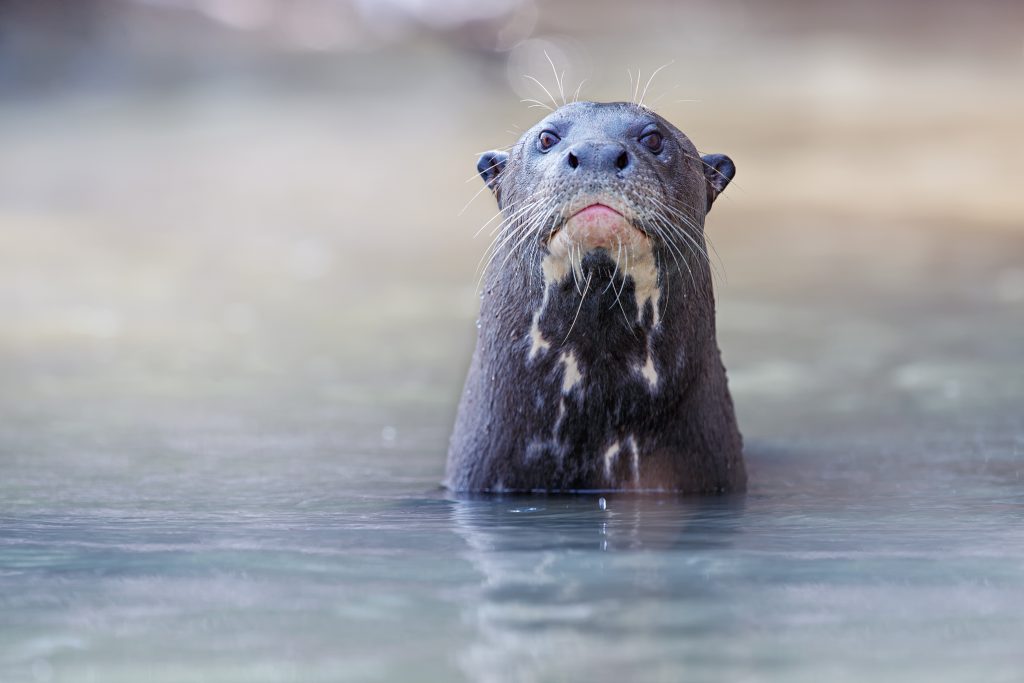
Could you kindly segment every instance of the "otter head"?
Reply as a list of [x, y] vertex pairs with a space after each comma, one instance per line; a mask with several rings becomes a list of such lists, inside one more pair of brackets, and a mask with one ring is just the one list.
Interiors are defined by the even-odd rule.
[[[481, 155], [477, 168], [504, 213], [504, 250], [521, 259], [564, 261], [574, 274], [582, 275], [586, 265], [602, 261], [616, 269], [650, 254], [663, 270], [670, 263], [680, 270], [708, 264], [702, 226], [707, 211], [735, 174], [735, 165], [726, 155], [700, 155], [686, 135], [656, 113], [636, 104], [580, 102], [560, 107], [525, 133], [508, 153], [492, 150]], [[602, 259], [586, 258], [597, 251]]]

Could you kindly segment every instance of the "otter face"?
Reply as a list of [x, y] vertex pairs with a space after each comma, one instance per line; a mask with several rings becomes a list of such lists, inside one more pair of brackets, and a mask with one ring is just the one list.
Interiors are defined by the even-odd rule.
[[617, 254], [665, 248], [671, 253], [684, 254], [687, 238], [699, 243], [705, 214], [735, 173], [735, 166], [726, 155], [700, 155], [687, 137], [659, 115], [635, 104], [581, 102], [560, 107], [525, 133], [509, 153], [494, 151], [482, 154], [477, 165], [480, 175], [494, 193], [509, 225], [515, 227], [523, 245], [535, 237], [538, 247], [553, 257], [568, 257], [603, 249], [618, 263]]

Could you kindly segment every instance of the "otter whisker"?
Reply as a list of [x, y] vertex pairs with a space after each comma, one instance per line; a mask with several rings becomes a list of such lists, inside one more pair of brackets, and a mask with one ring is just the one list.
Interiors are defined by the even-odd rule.
[[[697, 243], [708, 263], [715, 271], [715, 275], [721, 279], [724, 275], [724, 263], [717, 251], [709, 235], [703, 230], [697, 227], [691, 218], [680, 212], [676, 212], [680, 220], [702, 238], [702, 242]], [[712, 262], [706, 246], [710, 246], [715, 255], [719, 265], [715, 266]], [[690, 240], [697, 240], [689, 231], [684, 229], [684, 233]], [[718, 271], [720, 266], [722, 270]]]
[[676, 266], [677, 270], [682, 271], [682, 266], [679, 259], [682, 258], [685, 262], [685, 258], [677, 244], [675, 244], [675, 240], [665, 234], [666, 231], [655, 223], [652, 226], [658, 235], [668, 248]]
[[[563, 105], [566, 104], [562, 81], [552, 59], [545, 49], [543, 53], [550, 65], [556, 81], [556, 85], [558, 86]], [[564, 70], [562, 74], [564, 77]]]
[[[493, 234], [520, 214], [542, 202], [538, 200], [533, 202], [528, 202], [524, 205], [516, 208], [511, 215], [499, 222], [496, 227], [490, 234]], [[505, 216], [505, 209], [499, 209], [499, 211], [481, 226], [474, 234], [474, 238], [478, 235], [497, 218], [501, 216]], [[514, 206], [514, 203], [510, 203], [509, 207]]]
[[[696, 279], [693, 271], [692, 262], [697, 261], [701, 266], [700, 271], [707, 271], [707, 267], [702, 267], [704, 262], [698, 251], [693, 248], [689, 241], [677, 239], [683, 231], [678, 229], [678, 226], [670, 219], [664, 215], [659, 219], [663, 222], [665, 231], [671, 234], [670, 240], [676, 247], [682, 260], [686, 265], [686, 271], [689, 275], [690, 281], [695, 291], [697, 288]], [[684, 247], [692, 259], [686, 257], [683, 253]]]
[[482, 187], [477, 190], [471, 198], [462, 208], [457, 215], [462, 216], [472, 203], [484, 190], [488, 189], [488, 187], [485, 183]]
[[580, 279], [582, 279], [584, 274], [582, 264], [584, 256], [583, 246], [583, 242], [577, 242], [576, 246], [577, 256], [576, 263], [578, 270]]
[[[501, 248], [520, 235], [528, 236], [546, 217], [543, 211], [530, 215], [529, 211], [536, 209], [536, 203], [526, 210], [518, 212], [520, 216], [526, 211], [526, 220], [520, 222], [518, 226], [512, 227], [503, 235], [499, 233], [481, 259], [481, 263], [486, 261], [479, 273], [481, 282], [488, 268], [501, 250]], [[511, 226], [512, 220], [507, 219], [501, 223]], [[477, 269], [481, 268], [479, 263]], [[542, 203], [538, 200], [537, 204]]]
[[622, 279], [622, 283], [620, 288], [616, 288], [614, 285], [614, 277], [609, 284], [612, 286], [612, 291], [616, 294], [615, 301], [607, 308], [610, 310], [618, 304], [621, 308], [621, 303], [619, 299], [625, 286], [625, 273], [628, 272], [628, 252], [623, 252], [621, 258], [627, 263], [623, 267], [624, 275]]
[[[625, 277], [623, 277], [621, 287], [617, 290], [612, 290], [616, 292], [615, 304], [617, 303], [622, 313], [626, 328], [635, 339], [636, 333], [632, 324], [626, 312], [621, 300], [621, 296], [624, 291], [626, 283]], [[629, 257], [632, 247], [624, 251], [625, 261], [624, 272], [628, 272]]]
[[615, 261], [615, 265], [608, 284], [602, 292], [602, 295], [607, 292], [610, 287], [614, 284], [615, 278], [618, 273], [619, 267], [619, 262], [621, 257], [622, 245], [621, 237], [616, 234], [617, 248]]
[[680, 85], [676, 84], [658, 96], [648, 107], [648, 109], [654, 109], [666, 96], [679, 87]]
[[568, 262], [571, 274], [572, 274], [574, 285], [578, 293], [581, 291], [578, 283], [577, 272], [575, 266], [575, 244], [571, 242], [568, 246], [567, 257]]
[[531, 80], [537, 84], [547, 95], [551, 100], [553, 105], [557, 110], [558, 104], [556, 100], [552, 95], [550, 91], [536, 78], [530, 75], [524, 75], [524, 78]]
[[702, 253], [709, 265], [712, 265], [707, 251], [686, 228], [691, 228], [697, 236], [706, 237], [690, 216], [688, 216], [679, 210], [664, 203], [652, 196], [651, 200], [657, 204], [671, 215], [678, 219], [683, 225], [680, 232], [694, 244]]
[[580, 256], [580, 266], [579, 270], [577, 269], [576, 256], [576, 251], [577, 245], [574, 243], [570, 245], [569, 254], [569, 263], [573, 278], [575, 287], [578, 293], [582, 294], [579, 284], [579, 279], [582, 275], [582, 270], [581, 266], [582, 256]]
[[[489, 234], [493, 235], [508, 227], [517, 219], [523, 217], [531, 211], [542, 205], [549, 196], [546, 194], [532, 197], [509, 214], [503, 209], [501, 213], [508, 216], [493, 227]], [[514, 204], [510, 203], [509, 208], [513, 208]]]
[[708, 255], [705, 249], [684, 229], [679, 231], [684, 239], [684, 244], [686, 244], [697, 260], [701, 265], [703, 270], [712, 278], [720, 280], [721, 276], [719, 275], [715, 266]]
[[520, 201], [514, 199], [507, 201], [504, 205], [500, 207], [499, 212], [480, 228], [486, 227], [498, 216], [504, 216], [503, 220], [498, 223], [492, 230], [490, 234], [493, 234], [501, 228], [505, 227], [528, 210], [541, 204], [549, 196], [546, 194], [539, 194], [527, 197]]
[[576, 242], [576, 251], [577, 255], [576, 262], [576, 267], [578, 271], [579, 280], [583, 278], [584, 272], [582, 266], [584, 255], [582, 242]]
[[[504, 215], [503, 211], [500, 209], [494, 214], [475, 231], [473, 237], [474, 239], [479, 236], [482, 231], [491, 223], [497, 218]], [[498, 223], [499, 227], [504, 220], [504, 219]]]
[[[500, 151], [509, 152], [515, 147], [518, 141], [508, 145], [501, 147], [494, 147], [487, 150], [483, 150], [476, 152], [471, 156], [479, 158], [479, 156], [488, 152], [496, 151]], [[479, 177], [479, 173], [475, 173], [472, 177], [477, 178]], [[513, 134], [512, 131], [506, 131]]]
[[549, 111], [555, 111], [551, 106], [538, 100], [531, 98], [525, 98], [521, 99], [521, 103], [531, 103], [528, 108], [536, 108], [538, 107], [547, 109]]
[[580, 302], [575, 315], [567, 333], [562, 342], [562, 346], [567, 341], [579, 317], [587, 293], [593, 276], [593, 271], [588, 275], [584, 290], [581, 293]]
[[507, 229], [504, 234], [499, 231], [493, 242], [496, 252], [504, 245], [516, 239], [522, 234], [530, 232], [545, 218], [544, 210], [537, 211], [538, 207], [546, 203], [547, 198], [531, 204], [512, 215], [500, 224], [498, 228]]
[[[503, 244], [507, 241], [508, 237], [502, 239], [502, 244], [492, 243], [480, 258], [477, 267], [477, 288], [482, 283], [488, 272], [490, 267], [500, 251]], [[518, 234], [513, 231], [510, 235]]]
[[528, 263], [535, 264], [535, 266], [530, 268], [530, 280], [529, 287], [532, 292], [535, 288], [535, 284], [538, 273], [541, 269], [540, 260], [540, 240], [536, 240], [531, 243], [531, 251], [529, 256]]
[[650, 227], [667, 247], [674, 260], [677, 269], [682, 271], [681, 259], [685, 262], [686, 260], [670, 231], [665, 228], [669, 223], [660, 211], [654, 215], [657, 220], [650, 222]]
[[575, 92], [572, 100], [574, 103], [579, 101], [580, 92], [584, 84], [587, 80], [585, 77], [583, 80], [581, 80]]
[[530, 205], [525, 211], [521, 211], [518, 215], [512, 216], [510, 220], [503, 225], [499, 224], [494, 227], [489, 234], [493, 235], [500, 234], [501, 230], [508, 227], [512, 221], [519, 217], [526, 219], [530, 218], [525, 214], [529, 214], [543, 204], [543, 200]]
[[670, 61], [657, 68], [650, 76], [644, 88], [643, 92], [640, 96], [638, 104], [642, 107], [649, 87], [658, 73], [669, 66], [673, 64], [675, 60], [670, 60]]
[[652, 197], [652, 200], [678, 219], [683, 225], [679, 231], [681, 235], [696, 247], [700, 252], [708, 268], [714, 271], [713, 275], [721, 279], [722, 277], [713, 263], [707, 250], [685, 227], [691, 227], [695, 233], [706, 240], [706, 236], [696, 225], [690, 217]]
[[[523, 236], [509, 248], [508, 252], [500, 268], [504, 268], [508, 261], [529, 238], [536, 235], [538, 229], [550, 218], [550, 214], [542, 212], [534, 216], [511, 234]], [[507, 243], [510, 238], [506, 238], [503, 242], [503, 244]], [[554, 203], [549, 201], [547, 207]], [[499, 251], [496, 249], [495, 254]]]
[[[686, 266], [686, 271], [696, 292], [698, 288], [693, 272], [688, 260], [682, 252], [674, 237], [675, 230], [670, 221], [661, 213], [656, 213], [653, 217], [654, 224], [662, 226], [658, 230], [664, 242], [672, 249], [674, 248]], [[677, 269], [682, 270], [677, 259], [676, 259]], [[696, 256], [692, 249], [689, 249], [690, 253]]]
[[719, 254], [709, 235], [705, 232], [703, 236], [705, 241], [714, 254], [719, 265], [715, 268], [716, 272], [720, 272], [719, 278], [723, 280], [727, 283], [728, 281], [728, 275], [725, 269], [725, 265], [723, 260]]
[[[522, 247], [543, 232], [545, 224], [556, 214], [549, 209], [557, 203], [551, 199], [549, 194], [540, 195], [539, 201], [533, 202], [527, 212], [520, 212], [518, 219], [508, 220], [504, 225], [509, 229], [495, 237], [487, 266], [491, 264], [501, 251], [507, 251], [500, 267], [502, 270], [510, 259], [517, 254]], [[532, 242], [533, 255], [538, 252], [540, 240], [535, 238]], [[525, 259], [518, 267], [526, 268], [526, 263], [533, 263]], [[531, 284], [534, 275], [531, 268]]]
[[[658, 250], [654, 250], [653, 254], [655, 259], [656, 271], [658, 274], [658, 282], [660, 287], [663, 283], [665, 292], [664, 301], [659, 300], [658, 305], [658, 309], [664, 308], [667, 311], [671, 298], [671, 278], [668, 277], [668, 273], [663, 270], [661, 260], [661, 255]], [[656, 309], [655, 312], [657, 318], [661, 318], [661, 311]]]

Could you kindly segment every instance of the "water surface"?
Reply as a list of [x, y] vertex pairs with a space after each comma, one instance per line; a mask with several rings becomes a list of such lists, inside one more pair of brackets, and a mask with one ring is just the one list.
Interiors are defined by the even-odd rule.
[[290, 408], [230, 415], [163, 403], [151, 414], [109, 396], [102, 411], [83, 406], [81, 416], [46, 417], [26, 411], [2, 435], [5, 453], [0, 530], [0, 667], [6, 680], [106, 681], [567, 680], [1019, 680], [1024, 670], [1024, 519], [1020, 420], [930, 425], [928, 437], [896, 430], [875, 438], [834, 428], [787, 442], [748, 445], [753, 490], [745, 496], [695, 497], [644, 495], [568, 496], [454, 497], [437, 488], [447, 427], [428, 410], [384, 429], [343, 425]]
[[[751, 491], [728, 497], [596, 496], [455, 497], [439, 489], [448, 434], [474, 335], [473, 267], [484, 245], [468, 238], [493, 210], [485, 202], [454, 216], [476, 187], [464, 183], [485, 134], [473, 107], [424, 108], [413, 121], [388, 103], [364, 110], [342, 97], [191, 96], [163, 99], [77, 100], [0, 107], [0, 529], [0, 681], [120, 682], [411, 681], [1024, 681], [1024, 240], [1017, 228], [952, 221], [928, 204], [916, 218], [771, 207], [765, 196], [772, 177], [742, 160], [774, 159], [771, 135], [731, 148], [743, 187], [716, 205], [708, 226], [727, 276], [719, 279], [719, 336], [748, 451]], [[463, 141], [449, 164], [418, 180], [405, 203], [388, 198], [392, 165], [353, 166], [348, 159], [401, 159], [436, 138]], [[373, 115], [397, 122], [394, 135], [369, 142], [337, 131]]]

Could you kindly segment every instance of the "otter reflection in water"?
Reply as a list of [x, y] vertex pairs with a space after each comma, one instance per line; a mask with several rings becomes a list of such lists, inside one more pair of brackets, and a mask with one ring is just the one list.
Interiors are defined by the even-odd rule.
[[[473, 629], [472, 642], [459, 652], [456, 659], [470, 681], [633, 680], [645, 648], [656, 647], [676, 652], [680, 660], [699, 659], [704, 638], [734, 638], [733, 623], [701, 607], [721, 602], [730, 588], [729, 556], [743, 517], [743, 499], [732, 496], [689, 498], [659, 495], [607, 494], [607, 509], [601, 509], [597, 496], [511, 496], [455, 499], [451, 503], [452, 526], [465, 542], [464, 558], [481, 574], [480, 588], [457, 595], [464, 622]], [[685, 637], [692, 628], [700, 630], [700, 641]]]

